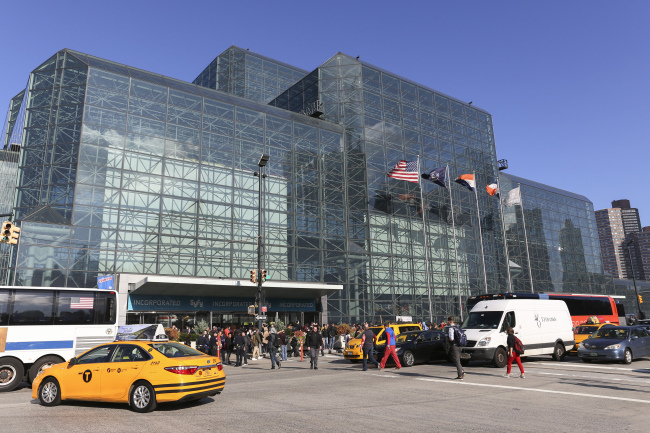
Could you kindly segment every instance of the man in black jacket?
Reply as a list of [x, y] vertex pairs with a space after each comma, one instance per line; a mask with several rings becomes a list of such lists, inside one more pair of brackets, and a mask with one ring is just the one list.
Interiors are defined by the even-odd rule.
[[204, 353], [208, 352], [209, 339], [207, 334], [207, 330], [197, 337], [196, 342], [196, 349]]
[[305, 346], [309, 347], [310, 355], [310, 369], [318, 369], [317, 365], [318, 359], [318, 351], [323, 349], [323, 339], [322, 335], [318, 331], [318, 325], [314, 325], [311, 330], [307, 333], [305, 341]]
[[[245, 338], [241, 330], [236, 330], [235, 333], [236, 335], [233, 341], [235, 347], [236, 361], [235, 366], [242, 366], [242, 362], [244, 356]], [[248, 364], [243, 364], [244, 366]]]
[[217, 331], [213, 331], [211, 338], [210, 336], [208, 347], [209, 347], [208, 354], [213, 356], [217, 356]]
[[332, 322], [329, 326], [328, 330], [329, 336], [329, 354], [331, 354], [334, 347], [335, 342], [338, 335], [338, 331], [337, 326], [333, 323]]

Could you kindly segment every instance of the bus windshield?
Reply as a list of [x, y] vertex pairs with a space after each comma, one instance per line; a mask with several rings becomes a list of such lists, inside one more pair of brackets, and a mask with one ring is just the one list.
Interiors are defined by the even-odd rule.
[[462, 329], [497, 329], [501, 319], [503, 315], [503, 311], [483, 311], [479, 312], [471, 312], [468, 317], [463, 324]]

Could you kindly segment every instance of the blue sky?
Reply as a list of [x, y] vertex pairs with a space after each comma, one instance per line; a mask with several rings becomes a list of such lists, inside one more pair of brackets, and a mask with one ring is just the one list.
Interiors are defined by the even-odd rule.
[[556, 1], [532, 2], [512, 1], [334, 1], [324, 2], [285, 1], [58, 1], [2, 1], [4, 24], [0, 42], [4, 52], [0, 79], [0, 104], [5, 104], [25, 86], [30, 71], [60, 49], [69, 48], [191, 82], [214, 57], [233, 44], [311, 71], [339, 50], [354, 56], [487, 110], [493, 115], [498, 157], [508, 159], [511, 173], [590, 197], [596, 209], [609, 207], [613, 199], [628, 198], [640, 211], [643, 226], [650, 225], [650, 112], [648, 108], [650, 68], [650, 1]]

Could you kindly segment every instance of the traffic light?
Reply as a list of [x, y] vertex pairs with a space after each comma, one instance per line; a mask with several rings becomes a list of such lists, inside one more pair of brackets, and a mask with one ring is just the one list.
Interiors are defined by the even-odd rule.
[[256, 283], [257, 281], [256, 274], [256, 270], [251, 270], [250, 273], [250, 280], [252, 283]]
[[16, 227], [12, 222], [6, 221], [2, 225], [2, 229], [0, 235], [0, 242], [11, 244], [17, 244], [18, 238], [19, 238], [20, 228]]
[[639, 303], [643, 303], [642, 295], [638, 295], [639, 301]]
[[5, 243], [9, 243], [9, 241], [11, 237], [11, 229], [14, 225], [10, 222], [7, 221], [3, 222], [2, 227], [0, 241], [1, 242]]
[[263, 284], [267, 279], [267, 271], [264, 269], [262, 269], [261, 272], [261, 280]]

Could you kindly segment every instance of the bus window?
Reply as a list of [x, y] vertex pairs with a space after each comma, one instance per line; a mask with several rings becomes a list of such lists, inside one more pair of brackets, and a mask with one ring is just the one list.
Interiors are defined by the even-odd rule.
[[97, 293], [96, 300], [95, 310], [96, 316], [96, 324], [116, 324], [116, 298], [115, 293]]
[[53, 321], [54, 291], [30, 291], [16, 290], [14, 297], [13, 310], [10, 319], [10, 325], [44, 325], [42, 324], [52, 325]]
[[95, 298], [94, 293], [90, 292], [64, 291], [59, 292], [57, 306], [55, 314], [55, 324], [94, 324], [94, 308]]
[[6, 326], [8, 323], [8, 318], [9, 310], [8, 312], [9, 302], [9, 298], [10, 292], [7, 290], [0, 290], [0, 326]]

